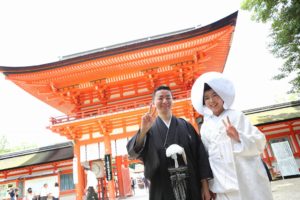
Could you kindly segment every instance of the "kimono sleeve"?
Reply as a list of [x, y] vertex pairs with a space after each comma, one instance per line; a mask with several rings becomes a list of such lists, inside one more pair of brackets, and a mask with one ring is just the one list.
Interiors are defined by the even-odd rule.
[[208, 158], [208, 155], [206, 150], [203, 144], [200, 136], [195, 130], [193, 126], [189, 123], [187, 123], [190, 134], [192, 134], [195, 142], [193, 143], [192, 144], [196, 146], [196, 160], [198, 167], [198, 171], [200, 180], [213, 178], [212, 172]]
[[205, 133], [206, 128], [206, 124], [204, 123], [203, 122], [200, 132], [200, 137], [206, 151], [207, 153], [208, 151], [208, 147], [209, 143]]
[[154, 146], [153, 141], [150, 139], [149, 132], [144, 139], [143, 144], [141, 147], [137, 147], [136, 142], [137, 137], [140, 132], [138, 130], [137, 134], [132, 137], [127, 144], [127, 148], [128, 154], [130, 159], [137, 159], [141, 160], [144, 164], [145, 168], [144, 169], [144, 175], [147, 179], [151, 179], [159, 167], [160, 163], [158, 154]]
[[249, 156], [258, 155], [262, 153], [265, 147], [266, 141], [265, 135], [261, 132], [258, 129], [258, 128], [251, 124], [251, 123], [244, 114], [240, 112], [238, 115], [237, 122], [238, 123], [234, 124], [239, 134], [241, 143], [234, 143], [233, 145], [233, 149], [234, 153], [243, 156]]
[[127, 153], [128, 151], [129, 158], [133, 159], [137, 159], [141, 157], [142, 155], [143, 150], [144, 150], [147, 138], [147, 134], [144, 139], [143, 144], [141, 147], [137, 147], [136, 142], [138, 135], [139, 137], [140, 131], [140, 129], [128, 142], [126, 148], [127, 146]]

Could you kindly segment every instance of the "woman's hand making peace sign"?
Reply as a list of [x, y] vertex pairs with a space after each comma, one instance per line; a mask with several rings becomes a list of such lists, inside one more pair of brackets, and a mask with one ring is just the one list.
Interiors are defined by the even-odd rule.
[[238, 142], [240, 142], [239, 134], [238, 133], [236, 129], [231, 123], [228, 116], [226, 118], [227, 120], [225, 121], [224, 119], [222, 120], [224, 125], [226, 129], [227, 135], [234, 140]]

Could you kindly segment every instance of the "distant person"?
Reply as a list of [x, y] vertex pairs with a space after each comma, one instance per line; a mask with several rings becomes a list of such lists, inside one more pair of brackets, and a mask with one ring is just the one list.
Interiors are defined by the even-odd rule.
[[149, 186], [149, 182], [144, 176], [143, 179], [144, 185], [146, 190], [148, 190]]
[[91, 171], [89, 167], [84, 167], [84, 170], [87, 177], [87, 182], [85, 191], [86, 193], [86, 200], [98, 200], [97, 190], [98, 182], [96, 175]]
[[131, 187], [133, 194], [134, 196], [135, 194], [135, 181], [131, 176]]
[[18, 196], [18, 188], [14, 188], [13, 186], [10, 186], [8, 190], [8, 195], [9, 193], [10, 200], [17, 200]]
[[214, 178], [209, 181], [209, 186], [211, 191], [216, 194], [216, 200], [273, 200], [269, 179], [260, 156], [264, 149], [266, 144], [266, 137], [254, 126], [250, 122], [242, 112], [234, 110], [230, 108], [234, 100], [235, 94], [233, 83], [222, 74], [217, 72], [209, 72], [204, 74], [197, 79], [192, 87], [191, 94], [192, 103], [196, 111], [200, 114], [204, 116], [204, 122], [201, 127], [201, 137], [205, 147], [209, 155], [209, 159]]
[[36, 198], [34, 194], [33, 195], [33, 191], [31, 187], [30, 186], [27, 190], [27, 193], [26, 194], [23, 198], [23, 200], [36, 200]]
[[50, 191], [49, 190], [47, 182], [46, 184], [45, 182], [42, 188], [41, 187], [40, 196], [40, 200], [47, 200], [49, 195], [50, 195]]
[[59, 200], [59, 184], [56, 182], [54, 185], [54, 187], [52, 193], [52, 199], [55, 200]]
[[15, 193], [14, 189], [12, 185], [9, 185], [8, 188], [7, 192], [9, 196], [9, 199], [11, 200], [15, 200]]

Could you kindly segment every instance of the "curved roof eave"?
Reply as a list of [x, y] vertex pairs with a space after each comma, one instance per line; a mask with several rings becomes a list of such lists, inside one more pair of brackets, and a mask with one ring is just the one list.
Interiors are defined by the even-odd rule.
[[237, 18], [238, 10], [228, 16], [215, 22], [210, 24], [203, 27], [187, 29], [170, 33], [171, 34], [164, 34], [152, 37], [149, 37], [108, 47], [99, 49], [99, 51], [92, 53], [85, 53], [84, 55], [80, 55], [80, 52], [78, 57], [74, 57], [67, 59], [45, 64], [31, 66], [13, 67], [4, 66], [0, 66], [0, 70], [4, 75], [15, 74], [29, 73], [46, 70], [58, 68], [66, 66], [73, 64], [95, 59], [119, 54], [136, 50], [155, 46], [178, 41], [202, 35], [226, 26], [230, 25], [235, 26]]

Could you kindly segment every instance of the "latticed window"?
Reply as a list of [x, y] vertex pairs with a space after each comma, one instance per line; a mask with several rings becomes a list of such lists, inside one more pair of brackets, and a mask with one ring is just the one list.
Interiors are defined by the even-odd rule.
[[73, 179], [73, 175], [72, 173], [70, 174], [64, 174], [60, 175], [60, 191], [64, 191], [71, 190], [75, 189], [75, 187]]

